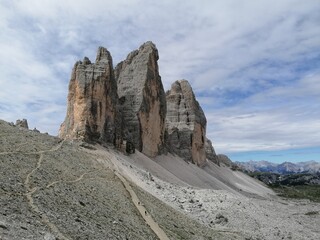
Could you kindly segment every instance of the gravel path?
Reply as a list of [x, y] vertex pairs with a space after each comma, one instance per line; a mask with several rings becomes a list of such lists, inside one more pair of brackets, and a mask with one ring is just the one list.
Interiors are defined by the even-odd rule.
[[126, 189], [129, 193], [131, 197], [132, 201], [140, 213], [143, 218], [156, 235], [158, 236], [160, 240], [169, 240], [169, 239], [165, 232], [160, 228], [158, 224], [147, 211], [145, 207], [143, 206], [141, 201], [137, 196], [133, 189], [132, 189], [130, 185], [124, 177], [117, 171], [115, 171], [115, 173], [117, 176], [122, 182]]

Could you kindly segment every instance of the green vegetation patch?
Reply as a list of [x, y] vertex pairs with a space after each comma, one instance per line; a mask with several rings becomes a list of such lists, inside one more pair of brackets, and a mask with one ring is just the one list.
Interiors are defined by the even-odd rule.
[[276, 185], [271, 186], [271, 187], [274, 191], [278, 193], [279, 196], [287, 198], [304, 199], [308, 199], [312, 201], [319, 202], [320, 202], [320, 185], [302, 185], [290, 186]]

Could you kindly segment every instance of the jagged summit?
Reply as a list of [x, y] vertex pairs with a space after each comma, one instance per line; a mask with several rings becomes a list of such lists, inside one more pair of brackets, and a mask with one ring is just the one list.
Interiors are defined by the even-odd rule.
[[89, 58], [88, 57], [84, 57], [83, 62], [82, 60], [82, 64], [86, 65], [91, 64], [92, 64]]
[[82, 139], [88, 141], [97, 141], [111, 143], [117, 147], [124, 149], [129, 153], [133, 153], [135, 149], [150, 157], [154, 157], [168, 151], [200, 166], [204, 165], [207, 157], [212, 160], [216, 157], [213, 147], [205, 149], [206, 135], [206, 118], [201, 107], [196, 99], [191, 86], [187, 80], [180, 80], [173, 83], [171, 89], [165, 94], [159, 71], [158, 63], [159, 55], [155, 44], [148, 40], [137, 49], [128, 54], [126, 59], [113, 68], [112, 57], [109, 51], [103, 47], [98, 48], [95, 64], [86, 57], [76, 63], [73, 69], [69, 86], [68, 106], [66, 118], [60, 129], [60, 137], [70, 139]]
[[96, 63], [101, 62], [106, 63], [110, 63], [108, 62], [112, 63], [112, 58], [110, 52], [105, 48], [101, 46], [98, 49], [96, 57]]

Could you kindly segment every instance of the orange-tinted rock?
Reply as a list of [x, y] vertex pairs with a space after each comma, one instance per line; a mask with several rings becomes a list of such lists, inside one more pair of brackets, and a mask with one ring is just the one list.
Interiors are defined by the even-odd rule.
[[115, 144], [121, 143], [121, 122], [119, 112], [117, 108], [117, 103], [118, 99], [116, 82], [114, 78], [113, 69], [112, 58], [109, 52], [104, 47], [99, 47], [95, 63], [91, 63], [86, 56], [83, 61], [79, 61], [74, 65], [69, 86], [67, 113], [65, 120], [61, 126], [59, 134], [60, 138], [73, 139], [80, 139], [88, 141], [96, 141], [109, 142]]

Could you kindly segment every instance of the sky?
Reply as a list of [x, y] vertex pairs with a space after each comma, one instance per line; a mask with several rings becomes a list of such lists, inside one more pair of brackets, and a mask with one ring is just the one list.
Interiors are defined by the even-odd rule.
[[146, 0], [117, 1], [99, 0], [84, 1], [80, 0], [0, 0], [0, 119], [11, 122], [24, 118], [28, 119], [29, 127], [56, 135], [66, 113], [66, 104], [68, 84], [74, 63], [86, 56], [94, 60], [98, 46], [105, 46], [112, 54], [114, 65], [126, 58], [127, 54], [149, 40], [155, 43], [159, 52], [159, 68], [165, 90], [168, 90], [175, 80], [187, 79], [191, 84], [207, 118], [207, 136], [212, 140], [216, 153], [226, 153], [233, 161], [264, 160], [276, 162], [320, 160], [320, 0], [191, 0], [187, 1], [173, 0], [156, 1]]

